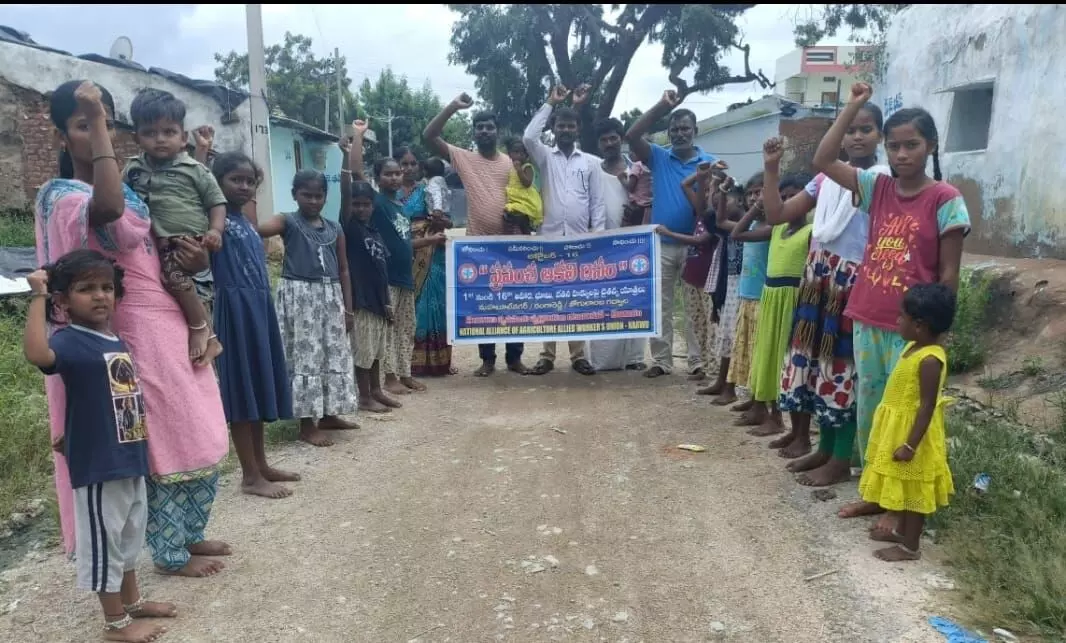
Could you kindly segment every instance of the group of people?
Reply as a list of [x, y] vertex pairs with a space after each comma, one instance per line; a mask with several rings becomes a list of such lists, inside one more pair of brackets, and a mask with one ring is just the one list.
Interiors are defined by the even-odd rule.
[[[328, 184], [321, 172], [302, 169], [292, 180], [297, 211], [258, 219], [254, 198], [263, 174], [240, 151], [220, 154], [207, 166], [210, 128], [198, 130], [193, 156], [186, 152], [185, 106], [166, 91], [143, 90], [129, 110], [141, 155], [122, 166], [113, 149], [115, 103], [109, 92], [89, 81], [70, 81], [51, 93], [51, 118], [61, 141], [59, 176], [41, 187], [35, 206], [39, 270], [28, 279], [33, 290], [25, 337], [26, 358], [46, 373], [64, 543], [76, 560], [78, 585], [99, 594], [108, 640], [151, 641], [165, 629], [144, 619], [173, 617], [177, 607], [143, 599], [133, 570], [146, 540], [158, 571], [197, 578], [218, 573], [231, 546], [204, 536], [230, 434], [242, 468], [244, 492], [272, 498], [286, 497], [298, 475], [269, 466], [263, 446], [264, 423], [298, 417], [301, 439], [318, 446], [330, 445], [329, 431], [357, 428], [345, 415], [399, 409], [398, 396], [426, 389], [415, 377], [454, 373], [445, 327], [445, 231], [451, 227], [445, 160], [457, 171], [468, 193], [470, 236], [532, 233], [555, 238], [650, 222], [663, 237], [660, 272], [664, 308], [671, 311], [678, 281], [683, 283], [691, 379], [700, 379], [716, 357], [719, 377], [702, 391], [723, 406], [735, 403], [739, 386], [751, 391], [751, 399], [733, 407], [755, 435], [784, 433], [783, 412], [790, 414], [789, 434], [773, 442], [803, 485], [824, 486], [847, 480], [854, 449], [863, 461], [862, 502], [842, 509], [842, 517], [887, 512], [870, 536], [892, 544], [876, 553], [885, 560], [915, 559], [925, 516], [946, 503], [953, 490], [947, 463], [942, 411], [946, 358], [939, 340], [951, 326], [968, 215], [960, 194], [940, 178], [936, 124], [922, 108], [899, 110], [886, 123], [861, 83], [814, 155], [819, 176], [781, 175], [782, 141], [764, 143], [764, 172], [737, 186], [724, 163], [694, 145], [698, 122], [672, 90], [628, 130], [614, 118], [595, 124], [600, 157], [576, 145], [589, 88], [555, 88], [522, 135], [500, 151], [496, 119], [489, 113], [474, 114], [474, 150], [449, 145], [440, 135], [448, 119], [473, 101], [461, 94], [425, 127], [424, 138], [440, 157], [422, 160], [409, 148], [374, 163], [372, 185], [362, 159], [366, 122], [356, 121], [344, 153], [338, 221], [322, 216]], [[673, 330], [669, 315], [645, 365], [645, 343], [631, 340], [569, 344], [572, 368], [588, 376], [600, 369], [642, 369], [650, 379], [671, 374]], [[522, 365], [522, 344], [507, 344], [504, 360], [512, 372], [542, 375], [554, 370], [555, 343], [546, 343], [533, 369]], [[282, 236], [286, 250], [275, 296], [269, 280], [263, 238]], [[667, 116], [670, 147], [651, 144], [645, 134]], [[496, 370], [495, 345], [479, 346], [481, 377]], [[822, 443], [809, 456], [811, 418], [819, 423]], [[890, 168], [875, 166], [877, 146], [884, 140]], [[541, 141], [550, 120], [554, 145]], [[626, 139], [637, 163], [621, 154]]]

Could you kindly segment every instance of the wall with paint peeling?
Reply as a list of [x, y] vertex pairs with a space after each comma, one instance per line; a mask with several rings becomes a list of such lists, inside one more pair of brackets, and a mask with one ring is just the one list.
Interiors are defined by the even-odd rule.
[[966, 251], [1007, 256], [1066, 258], [1066, 124], [1063, 114], [1066, 100], [1066, 7], [1058, 4], [1027, 5], [914, 5], [897, 17], [887, 37], [888, 66], [884, 80], [875, 90], [874, 100], [889, 114], [903, 107], [920, 106], [931, 112], [939, 129], [941, 144], [941, 167], [945, 178], [963, 191], [974, 227], [966, 246]]

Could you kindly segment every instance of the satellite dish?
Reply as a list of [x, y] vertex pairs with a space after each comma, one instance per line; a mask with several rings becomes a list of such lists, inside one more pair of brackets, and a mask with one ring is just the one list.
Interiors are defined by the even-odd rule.
[[132, 42], [127, 36], [121, 36], [114, 41], [109, 53], [109, 57], [120, 60], [128, 61], [132, 60], [133, 49]]

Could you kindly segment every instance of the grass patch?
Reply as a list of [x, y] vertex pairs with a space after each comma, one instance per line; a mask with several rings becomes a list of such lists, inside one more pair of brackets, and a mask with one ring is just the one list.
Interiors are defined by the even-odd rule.
[[983, 334], [987, 330], [991, 300], [991, 277], [965, 268], [960, 277], [955, 320], [946, 345], [949, 372], [955, 374], [970, 371], [984, 364], [988, 353], [988, 346]]
[[[934, 516], [930, 523], [954, 570], [966, 601], [964, 607], [979, 627], [1006, 627], [1015, 632], [1062, 638], [1066, 633], [1066, 424], [1058, 426], [1046, 435], [1037, 435], [1018, 425], [1007, 412], [1000, 418], [972, 409], [953, 410], [948, 419], [950, 463], [958, 491], [951, 506]], [[971, 488], [975, 475], [986, 472], [992, 479], [988, 491], [982, 494]], [[1058, 402], [1066, 408], [1066, 397]]]
[[9, 208], [0, 210], [0, 247], [33, 247], [35, 243], [34, 213], [30, 208]]

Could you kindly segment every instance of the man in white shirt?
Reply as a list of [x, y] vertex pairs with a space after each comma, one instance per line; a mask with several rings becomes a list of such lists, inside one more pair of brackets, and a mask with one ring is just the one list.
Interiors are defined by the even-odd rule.
[[[572, 236], [605, 229], [605, 203], [603, 197], [602, 174], [599, 158], [581, 151], [575, 146], [579, 133], [579, 116], [574, 110], [566, 107], [555, 109], [570, 93], [565, 87], [555, 86], [547, 101], [533, 117], [523, 135], [523, 142], [530, 157], [539, 170], [542, 178], [542, 199], [544, 206], [544, 219], [541, 229], [541, 235], [555, 238]], [[569, 345], [572, 368], [582, 375], [595, 375], [595, 370], [584, 354], [585, 341], [570, 341]], [[556, 353], [556, 342], [545, 342], [540, 359], [531, 374], [542, 375], [553, 370]], [[556, 144], [551, 148], [541, 142], [540, 138], [552, 114], [555, 110], [552, 129]], [[589, 88], [583, 85], [575, 91], [575, 102], [580, 104], [587, 100]]]

